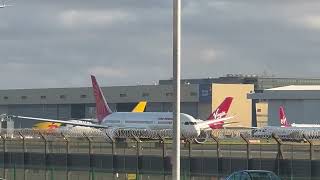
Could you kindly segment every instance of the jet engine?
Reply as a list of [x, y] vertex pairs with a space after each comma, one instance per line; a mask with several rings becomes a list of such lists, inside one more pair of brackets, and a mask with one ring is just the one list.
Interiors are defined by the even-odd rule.
[[198, 144], [202, 144], [206, 142], [209, 137], [209, 133], [205, 131], [201, 131], [199, 136], [198, 137], [194, 139], [194, 142]]

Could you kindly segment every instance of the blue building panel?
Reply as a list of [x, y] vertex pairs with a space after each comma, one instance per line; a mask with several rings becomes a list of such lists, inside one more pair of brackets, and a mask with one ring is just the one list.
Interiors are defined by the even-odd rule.
[[199, 87], [199, 101], [202, 102], [211, 102], [212, 100], [212, 85], [210, 84], [200, 84]]

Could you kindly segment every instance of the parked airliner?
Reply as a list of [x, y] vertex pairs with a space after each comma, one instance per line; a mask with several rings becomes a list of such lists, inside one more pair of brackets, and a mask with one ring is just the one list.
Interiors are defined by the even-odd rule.
[[[146, 112], [142, 113], [130, 112], [112, 112], [107, 103], [104, 96], [102, 91], [97, 82], [95, 76], [91, 76], [92, 83], [94, 96], [96, 101], [96, 112], [98, 124], [78, 122], [73, 122], [61, 120], [56, 120], [41, 118], [34, 117], [18, 116], [12, 115], [11, 117], [33, 120], [40, 121], [59, 123], [69, 124], [79, 126], [113, 129], [146, 129], [155, 130], [172, 129], [173, 116], [172, 112]], [[205, 121], [198, 119], [196, 119], [190, 115], [184, 113], [180, 113], [181, 127], [181, 133], [184, 137], [184, 135], [196, 137], [200, 135], [201, 131], [205, 131], [212, 130], [212, 126], [217, 123], [231, 119], [232, 117], [225, 117], [226, 112], [225, 108], [219, 106], [209, 117], [214, 118]], [[227, 97], [221, 105], [221, 106], [230, 105], [232, 101], [233, 97]]]
[[316, 129], [320, 128], [320, 124], [305, 124], [289, 123], [289, 122], [286, 117], [285, 111], [283, 106], [280, 106], [279, 109], [279, 115], [280, 125], [282, 126], [268, 126], [261, 128], [257, 128], [253, 130], [253, 136], [260, 137], [267, 136], [271, 136], [273, 132], [279, 136], [288, 137], [293, 137], [298, 134], [304, 133], [311, 132]]
[[303, 124], [291, 123], [293, 124], [289, 123], [289, 122], [286, 117], [285, 111], [283, 106], [280, 106], [279, 109], [279, 115], [281, 127], [289, 127], [306, 128], [320, 128], [320, 124]]
[[[73, 125], [69, 125], [65, 126], [64, 127], [62, 123], [46, 122], [42, 122], [35, 124], [33, 127], [33, 129], [48, 130], [48, 129], [51, 130], [59, 128], [71, 128], [75, 126]], [[133, 112], [144, 112], [147, 102], [145, 101], [140, 101], [134, 108], [132, 111]], [[93, 123], [97, 120], [93, 119], [82, 119], [76, 120], [72, 119], [67, 121], [76, 122], [80, 122], [80, 124], [83, 120], [84, 122], [85, 123], [89, 122]]]

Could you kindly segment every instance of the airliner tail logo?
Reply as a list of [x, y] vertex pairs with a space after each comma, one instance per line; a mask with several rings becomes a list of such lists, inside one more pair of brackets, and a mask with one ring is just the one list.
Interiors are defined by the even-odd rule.
[[233, 99], [233, 97], [226, 97], [224, 100], [218, 107], [215, 111], [213, 111], [207, 119], [207, 120], [218, 119], [226, 117], [227, 114]]
[[[207, 119], [208, 121], [213, 120], [221, 119], [226, 117], [231, 104], [233, 99], [233, 97], [226, 97], [224, 100], [218, 107], [215, 111], [213, 111]], [[224, 121], [220, 121], [218, 122], [216, 122], [208, 125], [212, 129], [222, 129], [224, 124]]]
[[279, 115], [281, 127], [290, 127], [291, 126], [289, 122], [288, 122], [285, 114], [285, 110], [284, 110], [283, 106], [280, 106], [279, 111]]
[[103, 119], [107, 116], [112, 113], [112, 112], [107, 103], [104, 96], [102, 91], [97, 82], [95, 76], [91, 75], [92, 84], [93, 88], [93, 93], [95, 98], [96, 106], [96, 117], [99, 123], [101, 123]]

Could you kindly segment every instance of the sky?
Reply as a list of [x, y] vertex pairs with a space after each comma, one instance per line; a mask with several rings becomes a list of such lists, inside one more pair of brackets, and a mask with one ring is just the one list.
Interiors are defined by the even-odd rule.
[[[113, 86], [151, 84], [157, 83], [159, 79], [170, 79], [172, 75], [172, 0], [26, 0], [12, 0], [7, 3], [13, 6], [0, 9], [0, 89], [76, 87], [90, 86], [90, 74], [94, 74], [102, 86]], [[182, 31], [181, 68], [182, 78], [198, 78], [217, 77], [229, 74], [264, 74], [280, 77], [320, 77], [320, 1], [314, 0], [182, 0]]]

